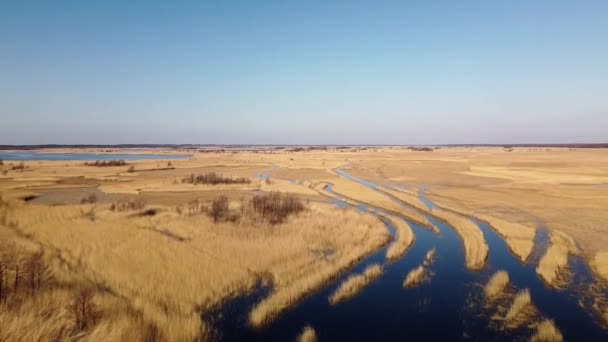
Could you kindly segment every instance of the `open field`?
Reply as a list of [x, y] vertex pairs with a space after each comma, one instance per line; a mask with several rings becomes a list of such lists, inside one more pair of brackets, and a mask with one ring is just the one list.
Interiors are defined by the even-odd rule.
[[[225, 152], [173, 151], [161, 149], [161, 153], [190, 154], [190, 158], [174, 160], [144, 160], [102, 165], [86, 165], [81, 161], [48, 161], [4, 162], [0, 169], [0, 233], [3, 260], [7, 260], [6, 274], [14, 275], [13, 259], [25, 260], [39, 251], [52, 276], [34, 299], [22, 291], [13, 295], [21, 299], [10, 306], [0, 305], [0, 323], [11, 328], [0, 331], [0, 340], [50, 336], [68, 340], [100, 340], [142, 339], [150, 334], [169, 340], [207, 339], [213, 326], [202, 318], [204, 313], [235, 297], [267, 286], [270, 294], [256, 302], [247, 314], [247, 323], [255, 327], [265, 325], [343, 273], [360, 260], [390, 242], [385, 225], [371, 208], [377, 208], [396, 225], [396, 238], [388, 247], [384, 258], [393, 261], [406, 257], [417, 240], [410, 222], [434, 230], [427, 214], [449, 224], [460, 237], [468, 270], [482, 270], [491, 251], [474, 219], [485, 222], [504, 240], [512, 253], [523, 263], [535, 262], [539, 276], [548, 284], [557, 285], [568, 267], [568, 256], [583, 256], [598, 283], [608, 282], [608, 189], [608, 150], [515, 148], [511, 153], [502, 148], [444, 148], [429, 152], [410, 151], [399, 147], [382, 147], [374, 149], [241, 151]], [[304, 207], [278, 219], [260, 215], [256, 197], [278, 192], [292, 196]], [[84, 289], [93, 289], [93, 300], [99, 317], [88, 326], [79, 329], [68, 309]], [[346, 284], [329, 300], [336, 303], [352, 296], [378, 275], [369, 273]], [[538, 262], [531, 259], [538, 230], [548, 230], [548, 246]], [[31, 312], [52, 308], [67, 310], [51, 322]], [[524, 291], [510, 313], [504, 313], [504, 320], [516, 319], [526, 298]], [[337, 174], [338, 168], [376, 185], [376, 190]], [[508, 283], [508, 275], [486, 291], [489, 298], [497, 295]], [[369, 205], [368, 210], [342, 209], [330, 202], [337, 197], [350, 206]], [[429, 209], [419, 195], [425, 196], [437, 205]], [[539, 336], [552, 329], [546, 323], [539, 327]], [[422, 265], [417, 278], [423, 279], [425, 269]], [[14, 320], [16, 313], [28, 319]], [[333, 194], [324, 188], [331, 183]]]

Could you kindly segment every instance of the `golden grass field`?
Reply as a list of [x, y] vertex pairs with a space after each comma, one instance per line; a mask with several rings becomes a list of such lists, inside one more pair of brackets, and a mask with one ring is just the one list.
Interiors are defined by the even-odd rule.
[[[24, 162], [25, 169], [13, 170], [6, 160], [0, 172], [0, 192], [4, 204], [0, 208], [0, 233], [2, 254], [11, 249], [20, 259], [41, 251], [53, 275], [39, 296], [0, 307], [0, 326], [0, 340], [39, 339], [48, 336], [63, 340], [135, 340], [157, 335], [168, 340], [205, 339], [213, 327], [201, 320], [201, 314], [229, 299], [253, 289], [260, 282], [272, 285], [271, 294], [256, 305], [248, 315], [251, 326], [263, 325], [346, 270], [354, 263], [390, 241], [383, 222], [377, 216], [352, 209], [341, 209], [329, 203], [332, 196], [323, 188], [330, 183], [335, 193], [350, 204], [365, 203], [384, 209], [396, 225], [397, 239], [387, 249], [386, 259], [392, 260], [404, 254], [416, 238], [403, 218], [435, 230], [425, 214], [449, 223], [462, 239], [467, 269], [483, 269], [489, 250], [480, 229], [468, 218], [475, 218], [489, 224], [523, 263], [529, 261], [538, 229], [549, 231], [549, 246], [537, 266], [538, 275], [548, 283], [559, 287], [560, 274], [566, 272], [568, 255], [580, 255], [590, 265], [598, 282], [608, 282], [608, 151], [599, 149], [515, 148], [511, 153], [502, 148], [443, 148], [430, 152], [416, 152], [397, 147], [383, 147], [372, 150], [335, 150], [202, 153], [194, 151], [157, 150], [153, 152], [193, 154], [191, 158], [176, 160], [156, 160], [129, 162], [129, 166], [90, 167], [78, 161]], [[234, 211], [256, 194], [273, 192], [291, 193], [305, 204], [305, 210], [277, 224], [247, 220], [216, 222], [198, 210], [223, 194]], [[94, 301], [100, 319], [86, 329], [79, 328], [68, 311], [49, 319], [33, 312], [68, 307], [85, 287], [95, 289]], [[247, 184], [190, 185], [181, 181], [185, 176], [210, 172], [252, 180]], [[375, 182], [379, 189], [404, 202], [405, 206], [335, 173], [340, 167], [357, 177]], [[110, 206], [121, 201], [140, 201], [146, 205], [143, 210], [111, 211]], [[437, 206], [430, 210], [417, 197], [422, 188]], [[96, 199], [93, 203], [80, 203], [93, 193]], [[550, 329], [548, 323], [539, 328], [539, 336]], [[255, 176], [268, 171], [268, 181]]]

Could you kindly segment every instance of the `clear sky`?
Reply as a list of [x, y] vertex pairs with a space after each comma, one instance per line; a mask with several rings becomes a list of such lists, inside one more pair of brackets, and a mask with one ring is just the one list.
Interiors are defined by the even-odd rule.
[[608, 142], [608, 1], [229, 1], [50, 1], [6, 0], [0, 2], [0, 144], [79, 143], [222, 143], [336, 144], [547, 143]]

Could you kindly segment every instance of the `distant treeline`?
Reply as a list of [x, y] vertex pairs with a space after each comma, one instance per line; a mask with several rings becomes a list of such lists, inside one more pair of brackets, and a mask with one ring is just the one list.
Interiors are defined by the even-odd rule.
[[[419, 145], [385, 145], [381, 144], [375, 145], [365, 145], [367, 144], [338, 146], [336, 145], [268, 145], [263, 144], [259, 145], [240, 145], [236, 144], [230, 145], [206, 144], [134, 144], [100, 145], [91, 144], [75, 145], [53, 144], [44, 144], [42, 145], [0, 145], [0, 150], [31, 150], [42, 149], [65, 148], [98, 148], [117, 149], [140, 148], [161, 148], [184, 149], [195, 149], [207, 147], [217, 147], [231, 149], [256, 148], [281, 149], [291, 148], [301, 151], [305, 149], [312, 150], [323, 150], [331, 147], [338, 149], [370, 147], [390, 147], [394, 146], [409, 147], [422, 147]], [[574, 143], [552, 144], [529, 144], [523, 143], [521, 144], [448, 144], [426, 145], [424, 146], [435, 147], [501, 147], [505, 148], [520, 147], [533, 147], [546, 148], [550, 147], [571, 148], [608, 148], [608, 143]]]

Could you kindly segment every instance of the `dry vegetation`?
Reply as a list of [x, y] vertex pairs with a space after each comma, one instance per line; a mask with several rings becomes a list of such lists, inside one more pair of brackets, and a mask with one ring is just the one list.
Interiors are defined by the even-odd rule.
[[430, 266], [434, 261], [436, 252], [434, 247], [430, 250], [426, 252], [423, 262], [423, 265], [427, 267]]
[[336, 290], [329, 298], [329, 302], [334, 305], [351, 298], [355, 296], [369, 284], [374, 280], [382, 275], [383, 271], [382, 267], [376, 263], [367, 267], [362, 274], [354, 274], [347, 278]]
[[530, 294], [528, 289], [524, 289], [517, 293], [514, 298], [506, 314], [503, 319], [506, 328], [513, 329], [517, 328], [530, 321], [537, 313], [537, 311], [532, 302]]
[[[12, 241], [23, 256], [40, 254], [52, 277], [42, 282], [34, 297], [25, 290], [13, 295], [15, 270], [10, 261], [4, 267], [3, 296], [13, 298], [0, 305], [0, 340], [156, 341], [205, 339], [207, 329], [200, 312], [253, 288], [261, 278], [271, 283], [272, 293], [253, 308], [248, 321], [256, 327], [264, 324], [386, 243], [389, 238], [381, 221], [371, 215], [315, 202], [327, 202], [322, 184], [329, 184], [351, 204], [367, 203], [431, 228], [426, 213], [452, 224], [464, 242], [467, 268], [475, 270], [484, 267], [488, 249], [480, 230], [467, 216], [485, 221], [504, 238], [508, 246], [523, 262], [529, 259], [537, 226], [550, 230], [551, 244], [537, 269], [548, 284], [560, 279], [569, 254], [576, 253], [574, 238], [597, 275], [608, 280], [608, 233], [606, 229], [608, 192], [597, 185], [608, 184], [608, 152], [601, 150], [526, 150], [515, 147], [508, 153], [499, 148], [442, 148], [430, 153], [396, 149], [350, 149], [324, 150], [225, 153], [219, 149], [213, 153], [194, 152], [193, 158], [168, 164], [157, 160], [128, 162], [134, 172], [126, 172], [119, 161], [89, 163], [65, 162], [10, 163], [2, 167], [0, 191], [7, 201], [0, 201], [0, 241]], [[404, 206], [382, 194], [336, 175], [335, 169], [351, 161], [350, 174], [379, 183], [382, 190], [410, 205]], [[500, 313], [501, 322], [517, 321], [532, 305], [523, 305], [525, 294], [520, 294], [509, 310]], [[396, 258], [408, 249], [407, 234], [397, 234], [397, 241], [387, 251], [387, 259]], [[428, 185], [427, 196], [442, 207], [429, 211], [417, 196], [418, 185]], [[273, 180], [269, 182], [255, 178], [266, 171]], [[36, 201], [25, 203], [21, 197], [37, 195]], [[392, 185], [410, 185], [406, 191]], [[283, 192], [266, 197], [261, 193]], [[431, 262], [423, 262], [423, 271]]]
[[465, 251], [465, 258], [467, 269], [476, 270], [483, 268], [488, 254], [488, 248], [480, 228], [473, 222], [465, 216], [450, 210], [445, 209], [436, 206], [431, 209], [427, 208], [416, 196], [399, 190], [383, 188], [384, 191], [394, 196], [419, 210], [427, 213], [441, 220], [446, 222], [455, 229], [458, 234], [462, 239]]
[[235, 178], [227, 177], [211, 172], [212, 173], [201, 174], [199, 175], [191, 174], [187, 177], [181, 179], [181, 183], [192, 184], [194, 185], [203, 184], [215, 185], [220, 184], [247, 184], [252, 183], [250, 179], [242, 177]]
[[567, 272], [568, 254], [577, 254], [578, 250], [572, 238], [566, 234], [558, 231], [550, 231], [550, 241], [546, 252], [541, 259], [537, 268], [536, 271], [545, 282], [553, 286], [557, 286], [561, 285], [560, 276]]
[[109, 167], [126, 166], [127, 162], [124, 160], [108, 160], [100, 161], [98, 160], [94, 162], [85, 162], [84, 164], [85, 166], [100, 167]]
[[487, 301], [492, 301], [503, 294], [504, 291], [509, 282], [509, 277], [507, 271], [500, 270], [495, 273], [489, 280], [484, 289], [484, 296]]
[[306, 326], [298, 337], [296, 342], [317, 342], [318, 340], [315, 330], [310, 326]]
[[[310, 291], [315, 289], [360, 258], [386, 242], [387, 236], [383, 223], [371, 216], [323, 205], [311, 205], [305, 210], [281, 223], [270, 224], [265, 221], [215, 222], [206, 215], [180, 215], [167, 209], [152, 217], [117, 215], [118, 211], [98, 208], [95, 222], [81, 217], [80, 211], [89, 204], [52, 207], [26, 204], [14, 202], [9, 213], [3, 216], [2, 222], [9, 224], [26, 240], [52, 252], [49, 256], [51, 266], [65, 283], [71, 284], [77, 279], [105, 289], [103, 311], [116, 312], [109, 321], [102, 319], [86, 336], [102, 336], [112, 334], [111, 340], [125, 340], [122, 336], [132, 330], [131, 336], [140, 336], [136, 327], [149, 328], [169, 340], [188, 340], [206, 334], [199, 318], [199, 310], [209, 307], [254, 285], [261, 275], [268, 275], [274, 286], [273, 293], [256, 308], [255, 314], [266, 321]], [[28, 331], [26, 320], [12, 320], [13, 330]], [[32, 317], [39, 319], [45, 318], [33, 310]], [[59, 304], [66, 302], [58, 295], [57, 300]]]
[[411, 221], [427, 227], [432, 228], [433, 226], [426, 217], [417, 211], [405, 206], [403, 206], [381, 193], [367, 187], [356, 182], [342, 178], [339, 178], [332, 181], [334, 192], [348, 199], [352, 199], [360, 203], [368, 204], [377, 207], [385, 209], [389, 211], [400, 215]]
[[510, 222], [490, 215], [477, 214], [477, 218], [488, 223], [505, 241], [510, 250], [523, 262], [525, 262], [531, 254], [534, 247], [534, 241], [536, 234], [535, 228], [522, 224], [514, 222]]
[[538, 324], [536, 331], [529, 341], [534, 342], [559, 342], [563, 341], [563, 337], [561, 333], [557, 328], [552, 320], [547, 319]]
[[403, 256], [408, 249], [412, 244], [414, 242], [415, 236], [411, 228], [408, 223], [403, 220], [399, 218], [393, 217], [391, 221], [392, 221], [394, 228], [395, 226], [396, 236], [395, 241], [387, 248], [386, 255], [386, 259], [389, 261], [393, 261]]
[[411, 270], [407, 275], [403, 283], [404, 288], [405, 287], [413, 287], [417, 286], [423, 282], [425, 278], [426, 268], [422, 265], [419, 266]]
[[436, 207], [431, 210], [431, 214], [436, 217], [447, 222], [450, 226], [454, 228], [462, 240], [464, 246], [466, 267], [471, 270], [478, 270], [484, 267], [488, 254], [488, 248], [483, 235], [479, 227], [472, 221], [466, 217], [451, 211]]

